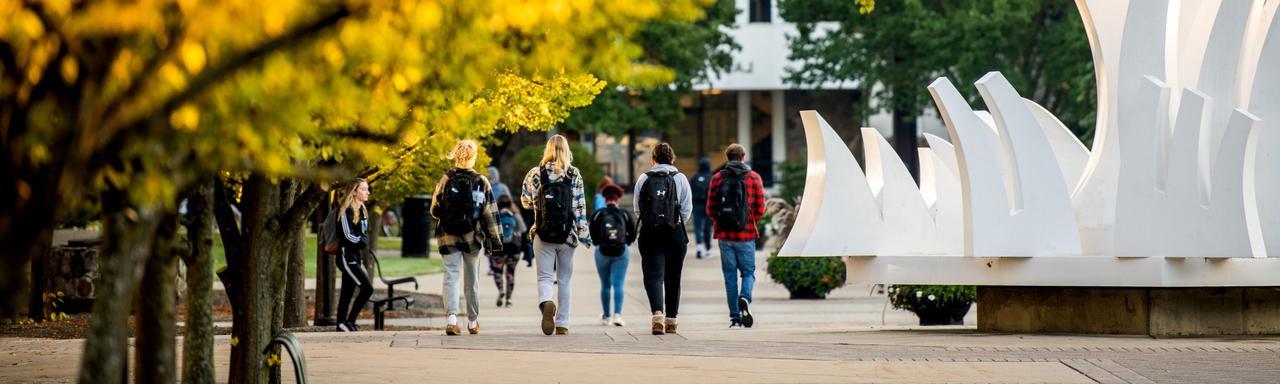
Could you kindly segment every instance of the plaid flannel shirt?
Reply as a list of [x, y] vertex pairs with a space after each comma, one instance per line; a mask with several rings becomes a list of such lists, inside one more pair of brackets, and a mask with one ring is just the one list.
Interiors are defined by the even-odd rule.
[[[714, 239], [737, 242], [753, 241], [759, 237], [756, 221], [763, 217], [765, 210], [765, 200], [762, 180], [758, 173], [749, 170], [743, 177], [745, 198], [747, 203], [747, 227], [738, 231], [725, 231], [718, 224], [714, 225]], [[715, 222], [714, 203], [717, 199], [718, 190], [722, 182], [722, 174], [725, 170], [715, 174], [710, 183], [706, 208], [706, 214]]]
[[[476, 173], [477, 179], [481, 181], [485, 191], [486, 201], [483, 207], [480, 225], [484, 232], [480, 233], [473, 231], [460, 236], [446, 233], [440, 229], [440, 216], [437, 210], [441, 208], [442, 191], [449, 178], [447, 172], [438, 183], [433, 194], [430, 212], [437, 228], [435, 232], [439, 252], [443, 255], [461, 251], [466, 253], [479, 252], [483, 245], [491, 250], [501, 250], [501, 233], [497, 217], [497, 208], [492, 189], [487, 178]], [[485, 240], [485, 244], [481, 245], [481, 240]], [[466, 170], [474, 173], [474, 170]]]
[[[581, 173], [577, 168], [571, 165], [567, 168], [571, 174], [575, 175], [572, 187], [573, 195], [573, 209], [575, 216], [575, 231], [571, 233], [566, 243], [570, 246], [575, 247], [579, 244], [592, 245], [590, 233], [590, 223], [587, 218], [584, 188]], [[522, 184], [521, 201], [523, 208], [534, 211], [536, 218], [537, 200], [538, 192], [541, 185], [541, 165], [531, 169], [526, 175]], [[550, 168], [549, 177], [553, 180], [558, 180], [563, 177], [552, 162], [547, 164]], [[536, 221], [531, 224], [528, 232], [530, 240], [536, 233]]]

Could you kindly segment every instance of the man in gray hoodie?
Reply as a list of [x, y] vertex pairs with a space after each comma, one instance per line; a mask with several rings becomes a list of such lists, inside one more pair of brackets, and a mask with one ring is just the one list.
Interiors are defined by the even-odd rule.
[[680, 293], [680, 283], [683, 263], [687, 249], [688, 237], [685, 231], [685, 225], [692, 213], [692, 195], [689, 181], [673, 164], [676, 156], [668, 143], [660, 143], [655, 147], [653, 155], [654, 168], [638, 177], [635, 186], [637, 210], [640, 220], [639, 249], [642, 259], [642, 268], [644, 284], [652, 312], [652, 334], [676, 333]]

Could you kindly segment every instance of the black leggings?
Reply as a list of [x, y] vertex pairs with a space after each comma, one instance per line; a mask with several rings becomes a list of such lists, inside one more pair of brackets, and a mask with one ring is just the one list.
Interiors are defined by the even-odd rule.
[[[338, 267], [342, 275], [342, 283], [338, 305], [337, 316], [339, 322], [355, 323], [360, 312], [367, 303], [373, 292], [372, 284], [367, 271], [361, 262], [358, 251], [350, 251], [344, 248], [337, 259]], [[352, 293], [356, 293], [356, 296], [352, 302]], [[348, 312], [349, 304], [351, 310]]]
[[650, 303], [651, 311], [662, 311], [666, 317], [675, 318], [678, 314], [679, 306], [681, 277], [688, 240], [681, 227], [676, 234], [658, 230], [642, 230], [638, 241], [642, 262], [642, 267], [644, 286]]

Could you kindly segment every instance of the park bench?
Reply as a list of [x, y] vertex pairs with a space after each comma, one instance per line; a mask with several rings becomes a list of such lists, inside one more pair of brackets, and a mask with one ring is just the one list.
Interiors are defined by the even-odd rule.
[[415, 277], [406, 277], [393, 279], [389, 280], [384, 274], [378, 258], [375, 253], [369, 252], [372, 258], [378, 271], [378, 277], [381, 282], [387, 286], [387, 291], [385, 296], [381, 298], [372, 300], [375, 319], [374, 330], [383, 330], [385, 326], [385, 312], [396, 310], [395, 303], [399, 302], [403, 304], [403, 309], [408, 309], [414, 303], [414, 299], [407, 293], [397, 296], [395, 288], [395, 285], [400, 284], [413, 283], [415, 291], [418, 289], [418, 283]]

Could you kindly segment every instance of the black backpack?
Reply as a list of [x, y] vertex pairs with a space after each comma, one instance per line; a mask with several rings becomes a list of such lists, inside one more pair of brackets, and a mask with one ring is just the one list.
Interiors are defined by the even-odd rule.
[[747, 221], [744, 176], [727, 169], [720, 173], [722, 178], [717, 190], [712, 213], [716, 224], [721, 229], [727, 231], [739, 231], [747, 228]]
[[592, 220], [593, 227], [599, 228], [601, 238], [594, 239], [600, 247], [601, 254], [607, 256], [621, 256], [626, 250], [628, 237], [627, 228], [627, 218], [625, 212], [615, 207], [608, 207], [597, 211]]
[[468, 170], [453, 170], [448, 173], [448, 178], [441, 197], [443, 201], [443, 215], [440, 219], [441, 230], [445, 233], [458, 236], [473, 232], [476, 227], [476, 222], [480, 218], [486, 198], [483, 184], [479, 180], [479, 175]]
[[326, 253], [331, 254], [338, 254], [340, 245], [339, 237], [343, 235], [339, 227], [339, 208], [335, 206], [331, 206], [321, 226], [321, 235], [319, 239], [320, 248]]
[[697, 173], [691, 183], [692, 200], [695, 205], [705, 205], [707, 202], [711, 177], [711, 175], [704, 173]]
[[638, 205], [641, 219], [645, 226], [649, 228], [672, 230], [677, 229], [681, 224], [680, 211], [675, 180], [671, 173], [663, 171], [651, 171], [646, 173], [647, 177], [642, 188]]
[[540, 240], [547, 243], [560, 244], [565, 243], [574, 229], [575, 214], [573, 207], [573, 181], [575, 176], [571, 170], [557, 181], [551, 182], [548, 170], [544, 167], [541, 171], [541, 180], [537, 198], [536, 225], [536, 232]]

